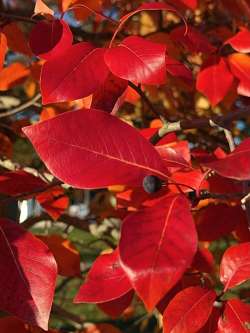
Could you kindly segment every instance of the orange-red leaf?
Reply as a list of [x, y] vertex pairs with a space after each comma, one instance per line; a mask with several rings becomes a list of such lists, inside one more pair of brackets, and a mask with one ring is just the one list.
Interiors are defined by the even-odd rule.
[[1, 32], [0, 35], [0, 72], [2, 68], [4, 63], [5, 57], [5, 55], [7, 51], [7, 40], [5, 34]]
[[231, 70], [234, 75], [239, 81], [238, 89], [237, 90], [239, 94], [245, 96], [250, 97], [250, 74], [249, 76], [250, 70], [250, 56], [245, 54], [235, 53], [228, 57], [229, 63]]
[[4, 68], [0, 73], [0, 91], [5, 91], [11, 88], [16, 85], [20, 84], [30, 73], [30, 70], [22, 64], [20, 63], [14, 63], [9, 66]]

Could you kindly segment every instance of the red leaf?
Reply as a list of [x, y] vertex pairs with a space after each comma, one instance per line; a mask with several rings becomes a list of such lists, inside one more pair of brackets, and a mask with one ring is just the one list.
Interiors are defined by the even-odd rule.
[[[34, 145], [37, 151], [47, 166], [58, 178], [71, 185], [80, 188], [101, 188], [113, 185], [125, 184], [141, 186], [143, 179], [146, 175], [152, 174], [157, 175], [162, 178], [166, 178], [166, 170], [160, 157], [151, 144], [145, 139], [133, 128], [119, 119], [105, 112], [99, 111], [92, 109], [89, 110], [83, 109], [77, 111], [67, 112], [51, 119], [37, 124], [33, 126], [25, 127], [24, 131]], [[64, 129], [67, 124], [67, 130]]]
[[22, 83], [25, 78], [30, 75], [30, 70], [22, 64], [17, 62], [13, 63], [7, 67], [6, 67], [0, 71], [0, 91], [5, 91], [17, 85]]
[[228, 289], [232, 288], [244, 282], [250, 278], [250, 243], [243, 243], [238, 245], [232, 246], [226, 250], [223, 256], [220, 268], [220, 278], [221, 282], [225, 285], [224, 292]]
[[109, 75], [102, 85], [93, 95], [93, 97], [91, 107], [94, 108], [103, 110], [108, 112], [112, 112], [118, 100], [125, 91], [127, 89], [128, 83], [127, 81], [119, 78], [110, 73]]
[[222, 312], [222, 308], [215, 307], [214, 306], [211, 314], [206, 324], [202, 329], [197, 332], [200, 333], [218, 333], [217, 329], [218, 327], [218, 321]]
[[215, 265], [214, 259], [212, 254], [208, 249], [204, 248], [199, 248], [197, 251], [192, 264], [192, 268], [197, 270], [201, 272], [212, 273], [214, 269], [214, 263]]
[[164, 145], [160, 146], [156, 146], [156, 149], [162, 158], [165, 163], [166, 167], [171, 168], [179, 170], [179, 169], [188, 168], [190, 169], [190, 165], [188, 161], [183, 157], [183, 150], [185, 150], [185, 147], [182, 149], [181, 145], [177, 143], [176, 146], [170, 146]]
[[198, 5], [198, 1], [196, 0], [180, 0], [183, 4], [190, 8], [194, 10]]
[[241, 301], [237, 299], [230, 299], [226, 304], [225, 310], [223, 315], [224, 316], [220, 318], [218, 325], [218, 333], [246, 333], [250, 331], [250, 305], [246, 304]]
[[186, 34], [185, 32], [186, 28], [185, 26], [180, 26], [171, 31], [170, 36], [175, 42], [179, 42], [180, 43], [191, 52], [193, 52], [212, 53], [215, 49], [215, 47], [211, 45], [209, 41], [205, 35], [204, 35], [196, 29], [188, 25], [188, 29]]
[[246, 180], [250, 179], [250, 171], [249, 167], [250, 161], [250, 139], [248, 138], [243, 141], [233, 152], [222, 159], [208, 163], [205, 163], [206, 166], [215, 171], [221, 176], [238, 180]]
[[105, 49], [95, 48], [89, 43], [82, 42], [74, 45], [66, 49], [61, 55], [46, 62], [42, 69], [41, 78], [41, 89], [43, 101], [44, 104], [80, 99], [94, 93], [104, 82], [108, 74], [108, 70], [104, 62], [103, 56]]
[[107, 49], [104, 57], [107, 65], [113, 74], [123, 79], [133, 81], [137, 83], [152, 84], [161, 84], [165, 83], [166, 78], [165, 61], [166, 45], [152, 42], [137, 36], [130, 36], [125, 39], [116, 47]]
[[26, 329], [26, 325], [21, 321], [17, 319], [18, 318], [11, 316], [6, 317], [0, 318], [0, 331], [3, 333], [28, 333], [28, 330]]
[[80, 277], [80, 255], [73, 243], [68, 240], [63, 238], [59, 235], [54, 234], [47, 236], [38, 236], [38, 238], [46, 244], [53, 254], [57, 263], [58, 267], [58, 274], [68, 277]]
[[198, 73], [196, 86], [198, 91], [204, 94], [209, 100], [213, 106], [217, 105], [218, 103], [222, 101], [232, 85], [233, 81], [233, 76], [230, 72], [226, 63], [224, 59], [216, 56], [211, 56], [208, 60], [204, 65], [201, 71]]
[[2, 290], [0, 298], [0, 308], [16, 316], [22, 320], [31, 324], [39, 326], [47, 331], [49, 316], [53, 299], [55, 285], [57, 272], [56, 262], [46, 246], [31, 234], [12, 221], [5, 219], [0, 219], [0, 232], [1, 242], [0, 240], [1, 267], [0, 282]]
[[60, 186], [56, 186], [36, 196], [36, 199], [40, 204], [48, 213], [54, 220], [57, 220], [64, 212], [68, 207], [69, 203], [69, 199], [67, 195], [66, 196], [64, 190]]
[[26, 37], [21, 29], [17, 23], [13, 22], [11, 22], [3, 27], [3, 31], [7, 38], [8, 49], [9, 48], [13, 51], [17, 52], [22, 53], [28, 56], [32, 56], [32, 53], [27, 41]]
[[42, 179], [22, 170], [17, 170], [19, 171], [6, 172], [0, 175], [0, 193], [5, 194], [11, 196], [25, 195], [31, 192], [42, 190], [44, 189], [45, 190], [47, 186], [47, 183], [42, 180]]
[[182, 79], [188, 84], [192, 84], [193, 78], [191, 70], [187, 68], [187, 67], [178, 61], [168, 56], [166, 56], [166, 69], [172, 76], [181, 78]]
[[229, 44], [237, 51], [243, 53], [250, 53], [250, 31], [247, 29], [243, 27], [242, 27], [240, 31], [234, 36], [226, 41], [225, 44]]
[[236, 53], [229, 56], [228, 59], [231, 70], [235, 77], [240, 81], [238, 87], [237, 92], [238, 90], [238, 94], [245, 96], [250, 97], [250, 79], [249, 75], [250, 69], [250, 56], [245, 54]]
[[98, 306], [100, 309], [110, 316], [114, 318], [118, 317], [119, 316], [127, 309], [130, 304], [132, 300], [134, 295], [134, 291], [132, 290], [127, 293], [119, 298], [105, 303], [99, 303]]
[[171, 300], [164, 313], [163, 318], [164, 333], [194, 333], [198, 331], [202, 326], [204, 326], [209, 317], [211, 313], [213, 308], [213, 304], [216, 298], [216, 293], [212, 290], [207, 289], [199, 287], [191, 287], [187, 288], [180, 292]]
[[143, 301], [150, 311], [160, 300], [176, 283], [181, 277], [184, 272], [191, 263], [197, 248], [197, 239], [192, 217], [189, 211], [189, 204], [185, 197], [180, 194], [175, 196], [162, 198], [152, 208], [146, 208], [128, 216], [124, 221], [122, 227], [120, 245], [120, 255], [122, 264], [132, 283], [136, 291]]
[[7, 50], [7, 40], [5, 34], [1, 32], [0, 35], [0, 71], [2, 70], [5, 58], [5, 57]]
[[180, 193], [178, 188], [175, 184], [177, 183], [182, 190], [182, 191], [186, 192], [195, 191], [193, 190], [199, 191], [202, 189], [206, 189], [208, 188], [208, 184], [206, 180], [205, 179], [206, 174], [203, 174], [198, 168], [197, 170], [179, 171], [172, 174], [171, 177], [172, 182], [169, 184], [169, 188], [172, 192], [176, 193]]
[[97, 258], [87, 276], [85, 283], [81, 287], [79, 291], [74, 300], [75, 303], [99, 303], [108, 302], [119, 298], [123, 296], [129, 292], [132, 288], [131, 284], [126, 274], [122, 268], [120, 262], [119, 253], [116, 249], [113, 253], [107, 254], [102, 255]]
[[30, 36], [30, 41], [29, 39], [31, 49], [35, 55], [47, 60], [51, 58], [59, 55], [65, 51], [72, 45], [73, 40], [73, 36], [70, 29], [68, 25], [65, 21], [61, 20], [55, 20], [49, 21], [45, 20], [37, 23], [32, 30]]
[[197, 225], [197, 231], [199, 236], [199, 240], [204, 241], [211, 241], [219, 239], [219, 238], [229, 234], [235, 229], [240, 220], [246, 220], [245, 214], [241, 207], [242, 206], [229, 206], [226, 204], [221, 203], [216, 205], [211, 204], [198, 212], [195, 218]]

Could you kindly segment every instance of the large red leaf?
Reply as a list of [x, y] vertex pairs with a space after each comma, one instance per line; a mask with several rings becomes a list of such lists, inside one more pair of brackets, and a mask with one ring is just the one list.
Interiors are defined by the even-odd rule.
[[246, 304], [241, 301], [237, 299], [232, 299], [227, 302], [223, 316], [223, 317], [220, 318], [218, 325], [218, 333], [246, 333], [250, 332], [250, 305]]
[[46, 245], [12, 221], [5, 219], [0, 219], [0, 254], [1, 258], [0, 271], [0, 283], [1, 287], [0, 304], [0, 308], [16, 316], [22, 320], [31, 324], [39, 326], [46, 330], [48, 326], [48, 321], [53, 299], [55, 285], [57, 273], [57, 268], [55, 260]]
[[172, 300], [167, 307], [164, 313], [163, 320], [164, 329], [164, 333], [194, 333], [198, 331], [202, 326], [204, 326], [209, 317], [211, 313], [213, 308], [213, 304], [216, 298], [216, 293], [212, 290], [207, 289], [199, 287], [191, 287], [185, 289], [177, 294]]
[[243, 243], [238, 245], [232, 246], [226, 250], [223, 256], [220, 268], [220, 280], [225, 286], [224, 290], [232, 288], [244, 282], [250, 278], [250, 243]]
[[238, 86], [238, 90], [237, 90], [239, 94], [245, 96], [250, 97], [250, 78], [249, 74], [250, 70], [250, 56], [245, 54], [236, 53], [231, 55], [228, 58], [230, 66], [232, 72], [237, 78], [240, 81]]
[[105, 80], [108, 74], [108, 70], [104, 62], [103, 53], [104, 55], [105, 50], [100, 48], [95, 48], [89, 43], [82, 42], [74, 45], [66, 49], [66, 51], [62, 53], [57, 57], [53, 58], [46, 62], [42, 69], [41, 78], [41, 90], [43, 102], [45, 104], [56, 102], [80, 99], [94, 93], [101, 85]]
[[217, 172], [221, 176], [238, 180], [246, 180], [250, 179], [250, 170], [249, 166], [250, 160], [250, 139], [247, 138], [230, 154], [224, 158], [205, 164], [208, 167]]
[[86, 280], [80, 289], [74, 300], [75, 303], [99, 303], [108, 302], [119, 298], [123, 296], [129, 292], [132, 288], [131, 284], [126, 274], [122, 268], [120, 262], [119, 254], [118, 250], [116, 250], [109, 254], [105, 254], [98, 257], [94, 263], [90, 271], [87, 276]]
[[72, 45], [73, 40], [73, 36], [70, 29], [68, 25], [65, 21], [61, 20], [55, 20], [49, 21], [45, 20], [37, 23], [32, 30], [30, 36], [30, 41], [29, 39], [30, 46], [34, 54], [42, 58], [47, 60], [51, 58], [59, 55]]
[[250, 31], [247, 29], [243, 27], [242, 27], [240, 31], [234, 36], [226, 41], [225, 44], [229, 44], [237, 51], [243, 53], [250, 53]]
[[153, 146], [132, 127], [119, 119], [105, 112], [99, 111], [93, 109], [89, 110], [82, 109], [77, 111], [67, 112], [51, 119], [35, 125], [24, 128], [24, 132], [32, 142], [41, 158], [56, 177], [73, 186], [80, 188], [101, 188], [113, 185], [124, 184], [141, 186], [143, 179], [146, 175], [155, 174], [162, 178], [166, 178], [166, 171], [163, 162]]
[[221, 101], [222, 101], [232, 85], [233, 81], [233, 76], [229, 70], [226, 62], [223, 58], [215, 56], [211, 56], [197, 76], [197, 81], [196, 86], [198, 91], [204, 94], [210, 101], [213, 106], [217, 105]]
[[194, 255], [197, 249], [197, 239], [194, 225], [190, 211], [189, 203], [185, 197], [181, 195], [166, 197], [160, 200], [152, 207], [143, 209], [125, 218], [122, 227], [120, 245], [120, 255], [122, 264], [130, 279], [136, 291], [150, 311], [160, 300], [176, 283], [191, 263]]
[[123, 79], [146, 84], [161, 84], [165, 83], [166, 77], [166, 69], [165, 65], [166, 57], [165, 55], [166, 51], [166, 45], [152, 42], [137, 36], [130, 36], [125, 39], [116, 47], [107, 49], [104, 57], [107, 65], [113, 74]]
[[220, 203], [216, 205], [212, 204], [202, 209], [196, 214], [195, 218], [197, 225], [197, 229], [199, 237], [199, 240], [204, 241], [211, 241], [216, 240], [223, 236], [230, 234], [236, 227], [239, 222], [246, 219], [245, 213], [240, 206], [229, 206], [226, 204]]
[[197, 6], [198, 4], [198, 0], [180, 0], [184, 5], [194, 10]]

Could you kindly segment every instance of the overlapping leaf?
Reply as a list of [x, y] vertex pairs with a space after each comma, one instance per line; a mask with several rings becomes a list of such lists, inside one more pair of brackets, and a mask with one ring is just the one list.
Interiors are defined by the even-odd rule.
[[52, 255], [46, 246], [42, 242], [13, 222], [5, 219], [0, 219], [0, 251], [1, 255], [0, 276], [0, 282], [2, 290], [0, 298], [0, 306], [1, 310], [8, 312], [16, 316], [22, 320], [31, 324], [39, 326], [46, 330], [48, 326], [48, 321], [53, 299], [55, 285], [57, 272], [57, 265]]
[[166, 71], [165, 67], [166, 55], [165, 57], [166, 50], [166, 46], [163, 44], [154, 43], [137, 36], [130, 36], [125, 39], [116, 47], [107, 49], [105, 53], [105, 62], [113, 74], [123, 79], [146, 84], [163, 84], [166, 79]]
[[73, 40], [73, 36], [70, 29], [68, 25], [65, 21], [61, 20], [56, 20], [48, 21], [44, 20], [37, 23], [33, 28], [30, 35], [30, 41], [29, 39], [30, 46], [34, 54], [42, 58], [47, 60], [51, 58], [59, 55], [69, 48], [72, 44]]
[[116, 250], [109, 254], [104, 254], [97, 258], [87, 276], [86, 280], [80, 289], [74, 301], [76, 303], [102, 303], [111, 301], [119, 298], [125, 295], [132, 290], [131, 284], [126, 274], [122, 268], [120, 264], [119, 252]]
[[159, 155], [151, 144], [145, 139], [133, 128], [117, 118], [105, 112], [99, 111], [93, 109], [89, 110], [82, 109], [77, 111], [67, 112], [49, 120], [29, 127], [24, 128], [24, 132], [32, 142], [41, 158], [56, 177], [73, 186], [80, 188], [101, 188], [113, 185], [124, 184], [142, 186], [143, 179], [146, 175], [153, 174], [157, 175], [162, 178], [166, 178], [167, 171]]
[[103, 57], [105, 50], [100, 48], [95, 48], [89, 43], [82, 42], [74, 45], [68, 48], [59, 56], [51, 58], [50, 60], [46, 62], [42, 69], [41, 78], [41, 90], [43, 102], [45, 104], [56, 102], [66, 101], [79, 99], [88, 96], [96, 91], [104, 82], [108, 74], [108, 69], [105, 64]]
[[206, 166], [217, 172], [221, 176], [230, 178], [238, 180], [246, 180], [250, 179], [250, 171], [249, 167], [250, 159], [250, 139], [247, 138], [238, 146], [236, 148], [232, 153], [223, 158], [213, 162], [207, 163], [206, 162]]
[[197, 239], [192, 217], [189, 211], [189, 204], [185, 197], [181, 195], [175, 195], [177, 196], [165, 197], [160, 200], [152, 207], [143, 209], [125, 218], [122, 227], [120, 244], [119, 246], [122, 265], [129, 277], [136, 291], [143, 301], [148, 309], [152, 309], [160, 300], [176, 283], [191, 263], [197, 248]]
[[191, 287], [187, 288], [180, 292], [171, 300], [164, 313], [163, 321], [164, 325], [164, 333], [194, 333], [198, 331], [202, 326], [204, 326], [210, 315], [212, 311], [214, 302], [216, 297], [216, 293], [212, 290], [207, 289], [199, 287]]
[[247, 29], [243, 27], [236, 35], [226, 41], [225, 44], [229, 44], [237, 51], [243, 53], [250, 53], [250, 31]]
[[245, 333], [250, 332], [250, 305], [243, 302], [237, 299], [230, 299], [226, 304], [225, 310], [223, 315], [224, 316], [220, 318], [218, 325], [218, 333]]
[[220, 271], [220, 280], [225, 286], [224, 290], [232, 288], [244, 282], [250, 278], [250, 243], [243, 243], [238, 245], [232, 246], [226, 250], [224, 254], [221, 262]]

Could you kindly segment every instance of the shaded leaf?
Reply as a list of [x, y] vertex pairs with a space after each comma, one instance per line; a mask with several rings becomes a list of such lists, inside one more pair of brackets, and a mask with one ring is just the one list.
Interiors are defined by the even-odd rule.
[[134, 291], [132, 290], [127, 293], [119, 298], [105, 303], [99, 303], [98, 306], [100, 309], [110, 316], [114, 318], [115, 318], [121, 315], [128, 307], [131, 303], [134, 295]]
[[80, 257], [79, 253], [73, 243], [66, 239], [65, 239], [59, 235], [53, 234], [55, 235], [43, 236], [39, 236], [37, 237], [46, 244], [53, 254], [57, 263], [58, 267], [58, 274], [63, 276], [70, 277], [80, 276]]
[[17, 23], [13, 22], [11, 22], [3, 27], [3, 31], [7, 38], [8, 49], [9, 48], [13, 51], [25, 54], [25, 55], [29, 56], [33, 55], [28, 44], [26, 37], [21, 29]]
[[48, 21], [44, 20], [37, 23], [33, 28], [31, 32], [29, 41], [31, 49], [34, 54], [39, 57], [47, 60], [53, 57], [59, 56], [62, 53], [67, 50], [67, 48], [71, 47], [73, 40], [73, 36], [70, 29], [68, 24], [63, 20], [56, 20]]
[[246, 220], [245, 213], [240, 206], [230, 206], [224, 203], [220, 203], [216, 205], [212, 204], [201, 210], [195, 215], [195, 219], [197, 226], [197, 231], [199, 236], [199, 240], [204, 241], [213, 241], [231, 233], [236, 227], [240, 220]]

